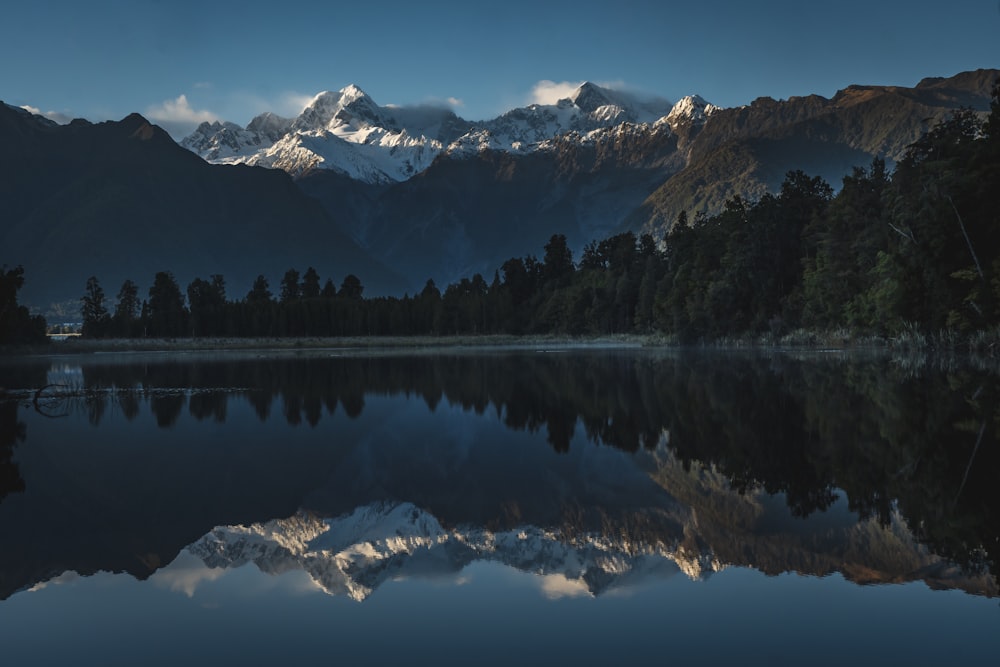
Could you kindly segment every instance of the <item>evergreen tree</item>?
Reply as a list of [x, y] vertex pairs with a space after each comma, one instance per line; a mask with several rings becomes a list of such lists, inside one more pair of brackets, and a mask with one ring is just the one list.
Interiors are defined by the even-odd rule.
[[551, 282], [558, 281], [573, 273], [574, 269], [572, 254], [568, 246], [566, 236], [562, 234], [554, 234], [544, 247], [545, 253], [543, 263], [544, 280]]
[[341, 298], [349, 300], [361, 300], [363, 291], [363, 286], [359, 278], [353, 274], [348, 274], [344, 279], [340, 288], [338, 295]]
[[438, 333], [440, 331], [442, 314], [442, 295], [432, 279], [428, 279], [424, 287], [415, 301], [415, 321], [414, 325], [417, 333], [426, 334]]
[[279, 302], [285, 304], [297, 300], [301, 296], [299, 280], [299, 272], [294, 269], [288, 269], [285, 274], [281, 282], [280, 295]]
[[187, 291], [188, 302], [190, 309], [190, 316], [191, 335], [197, 337], [204, 336], [223, 335], [225, 326], [225, 314], [226, 302], [224, 277], [218, 274], [213, 274], [211, 282], [197, 278], [188, 286]]
[[150, 288], [147, 315], [147, 335], [163, 337], [174, 337], [183, 336], [187, 330], [187, 312], [184, 305], [184, 298], [176, 281], [171, 272], [158, 272], [155, 276], [153, 284]]
[[132, 280], [126, 279], [123, 283], [118, 293], [114, 314], [112, 319], [113, 323], [112, 327], [115, 335], [125, 337], [131, 337], [137, 334], [136, 326], [141, 310], [141, 305], [138, 295], [138, 287]]
[[32, 316], [26, 307], [18, 304], [17, 293], [24, 284], [24, 269], [20, 265], [9, 270], [5, 264], [0, 269], [0, 344], [13, 344], [34, 343], [46, 341], [46, 322], [41, 315]]
[[312, 299], [320, 296], [320, 278], [316, 270], [310, 266], [303, 275], [302, 282], [300, 288], [300, 296], [304, 299]]
[[83, 322], [82, 335], [89, 338], [98, 338], [106, 335], [110, 322], [109, 312], [104, 304], [104, 292], [95, 276], [90, 276], [87, 281], [84, 295], [81, 299], [81, 314]]
[[269, 284], [266, 278], [262, 275], [258, 275], [246, 297], [247, 304], [259, 305], [271, 303], [274, 298], [269, 288]]

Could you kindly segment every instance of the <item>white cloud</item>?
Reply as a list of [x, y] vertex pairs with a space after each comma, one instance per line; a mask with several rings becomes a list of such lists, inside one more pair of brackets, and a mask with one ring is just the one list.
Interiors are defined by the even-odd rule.
[[459, 98], [455, 97], [448, 97], [446, 100], [449, 105], [453, 107], [460, 108], [466, 106], [463, 100]]
[[182, 593], [191, 599], [202, 583], [216, 581], [225, 575], [227, 570], [220, 568], [210, 568], [202, 561], [186, 550], [182, 550], [178, 555], [175, 560], [166, 567], [157, 571], [151, 576], [150, 581], [159, 587]]
[[29, 592], [36, 592], [44, 589], [50, 585], [57, 585], [73, 583], [81, 579], [80, 575], [76, 572], [72, 570], [68, 570], [46, 581], [37, 583], [28, 589]]
[[316, 95], [310, 95], [293, 92], [286, 92], [280, 98], [278, 102], [274, 107], [274, 113], [284, 117], [297, 117], [314, 99]]
[[565, 81], [559, 82], [555, 82], [548, 80], [541, 80], [534, 85], [531, 92], [530, 99], [531, 103], [544, 105], [555, 104], [558, 100], [570, 97], [578, 88], [582, 85], [583, 81], [575, 82]]
[[41, 111], [39, 108], [28, 105], [22, 105], [21, 108], [33, 114], [47, 118], [59, 124], [68, 124], [72, 119], [71, 117], [63, 113], [54, 111]]
[[147, 107], [145, 114], [147, 118], [153, 121], [167, 131], [176, 141], [190, 134], [201, 122], [214, 122], [220, 120], [216, 113], [206, 110], [197, 110], [191, 106], [185, 94], [181, 94], [176, 99], [166, 100], [161, 103]]
[[202, 122], [212, 122], [218, 120], [217, 115], [207, 110], [197, 110], [191, 107], [185, 94], [181, 94], [175, 100], [167, 100], [157, 105], [153, 105], [147, 108], [146, 114], [150, 119], [160, 122], [179, 124], [198, 124]]
[[557, 599], [569, 597], [591, 597], [592, 594], [583, 580], [569, 579], [563, 574], [559, 573], [540, 576], [540, 587], [543, 595], [549, 599]]
[[[650, 93], [620, 80], [591, 81], [596, 85], [606, 90], [615, 91], [612, 99], [665, 114], [669, 111], [670, 103], [658, 94]], [[527, 103], [546, 105], [556, 104], [560, 99], [570, 98], [585, 81], [566, 81], [556, 82], [549, 80], [541, 80], [534, 85], [528, 98]]]

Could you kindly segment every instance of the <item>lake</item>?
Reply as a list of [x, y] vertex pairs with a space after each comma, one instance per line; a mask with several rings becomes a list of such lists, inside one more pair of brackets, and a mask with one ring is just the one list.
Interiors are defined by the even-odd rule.
[[552, 348], [95, 354], [0, 359], [0, 599], [0, 644], [4, 665], [353, 664], [507, 665], [512, 664], [995, 664], [1000, 651], [997, 556], [1000, 552], [1000, 376], [971, 364], [910, 362], [875, 353], [808, 353]]

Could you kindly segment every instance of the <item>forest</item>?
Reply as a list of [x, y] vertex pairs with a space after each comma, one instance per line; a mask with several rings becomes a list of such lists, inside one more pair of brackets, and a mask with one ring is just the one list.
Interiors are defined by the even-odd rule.
[[[541, 254], [509, 259], [489, 279], [477, 274], [441, 289], [430, 279], [418, 294], [399, 297], [365, 297], [361, 278], [348, 274], [337, 287], [331, 277], [324, 282], [313, 267], [287, 269], [275, 292], [262, 274], [243, 297], [231, 298], [223, 275], [196, 278], [183, 290], [169, 270], [156, 273], [146, 299], [132, 280], [124, 281], [112, 306], [96, 276], [88, 279], [81, 304], [84, 337], [235, 337], [528, 334], [570, 335], [655, 334], [678, 343], [706, 342], [744, 335], [778, 338], [794, 331], [843, 332], [847, 335], [894, 336], [905, 333], [964, 336], [996, 332], [1000, 319], [1000, 225], [996, 193], [1000, 191], [1000, 86], [986, 118], [968, 109], [960, 110], [925, 133], [890, 171], [880, 158], [846, 176], [839, 190], [800, 171], [788, 172], [779, 191], [752, 202], [736, 197], [716, 216], [681, 214], [664, 239], [626, 232], [587, 245], [577, 261], [562, 235], [553, 235]], [[38, 331], [39, 323], [17, 310], [16, 289], [24, 275], [5, 270], [0, 318], [0, 340], [25, 340]]]

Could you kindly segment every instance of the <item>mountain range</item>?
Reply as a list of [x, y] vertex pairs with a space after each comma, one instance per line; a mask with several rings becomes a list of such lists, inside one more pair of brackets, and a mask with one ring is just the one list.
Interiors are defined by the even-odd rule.
[[680, 212], [714, 214], [735, 194], [751, 200], [778, 189], [788, 171], [797, 169], [822, 177], [837, 189], [843, 176], [879, 156], [891, 167], [920, 135], [961, 106], [987, 111], [999, 70], [979, 70], [945, 78], [926, 78], [914, 87], [854, 85], [826, 98], [816, 95], [779, 100], [760, 98], [741, 108], [720, 108], [695, 95], [672, 104], [661, 99], [643, 99], [587, 82], [571, 95], [552, 105], [533, 104], [482, 122], [465, 121], [446, 109], [381, 107], [356, 86], [317, 95], [296, 119], [277, 119], [264, 113], [243, 129], [231, 124], [204, 124], [181, 143], [210, 161], [264, 165], [287, 170], [307, 193], [321, 201], [346, 233], [378, 258], [404, 274], [417, 290], [429, 276], [444, 285], [480, 271], [488, 278], [506, 258], [539, 252], [552, 233], [564, 233], [577, 256], [586, 243], [628, 230], [660, 238], [669, 231]]
[[409, 179], [427, 168], [440, 155], [470, 157], [490, 149], [522, 154], [545, 148], [545, 142], [572, 132], [585, 142], [591, 133], [629, 123], [678, 122], [704, 116], [716, 109], [699, 98], [686, 98], [672, 108], [664, 99], [643, 100], [587, 82], [581, 85], [572, 96], [550, 105], [537, 104], [511, 110], [493, 120], [477, 123], [462, 120], [446, 107], [380, 107], [361, 89], [353, 84], [337, 92], [320, 92], [295, 119], [282, 118], [268, 112], [255, 117], [244, 129], [230, 122], [203, 123], [180, 143], [212, 163], [247, 164], [279, 168], [297, 177], [317, 169], [330, 170], [370, 184], [389, 184]]
[[262, 113], [244, 127], [228, 122], [204, 123], [178, 145], [139, 116], [94, 125], [81, 120], [64, 127], [5, 105], [0, 108], [1, 196], [7, 204], [0, 262], [26, 266], [25, 301], [38, 309], [53, 301], [77, 298], [88, 275], [98, 273], [111, 292], [125, 276], [143, 284], [151, 267], [173, 270], [183, 282], [197, 275], [223, 273], [239, 295], [258, 272], [275, 280], [286, 269], [314, 265], [325, 278], [355, 272], [372, 293], [415, 292], [430, 278], [442, 286], [479, 272], [488, 278], [510, 257], [538, 254], [552, 234], [564, 234], [577, 257], [586, 243], [626, 231], [664, 237], [683, 210], [691, 217], [719, 212], [728, 198], [739, 195], [752, 200], [777, 189], [790, 169], [821, 176], [836, 188], [842, 176], [878, 157], [892, 166], [920, 135], [960, 106], [987, 111], [1000, 70], [980, 70], [924, 80], [913, 87], [855, 85], [826, 98], [816, 95], [779, 100], [760, 98], [740, 108], [719, 108], [694, 95], [672, 104], [586, 83], [554, 105], [533, 104], [482, 122], [465, 121], [446, 108], [380, 106], [357, 86], [318, 94], [295, 119]]

